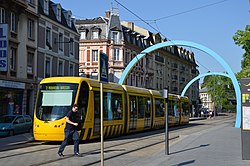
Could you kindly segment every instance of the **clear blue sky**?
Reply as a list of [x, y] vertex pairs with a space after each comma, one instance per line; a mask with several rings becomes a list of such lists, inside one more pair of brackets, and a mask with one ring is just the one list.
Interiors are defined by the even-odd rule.
[[[211, 49], [222, 57], [229, 65], [235, 73], [239, 72], [241, 68], [241, 61], [244, 50], [235, 44], [232, 38], [237, 30], [244, 30], [246, 25], [250, 23], [250, 5], [249, 0], [167, 0], [117, 0], [117, 1], [149, 23], [157, 30], [155, 30], [142, 21], [138, 21], [139, 19], [119, 4], [113, 0], [52, 0], [53, 2], [61, 4], [64, 9], [71, 10], [74, 16], [81, 19], [90, 18], [94, 18], [100, 16], [105, 16], [105, 11], [111, 9], [112, 6], [119, 9], [119, 13], [121, 20], [128, 21], [133, 21], [139, 26], [154, 32], [160, 31], [164, 36], [171, 40], [182, 40], [195, 42]], [[219, 72], [226, 71], [215, 60], [208, 55], [201, 52], [195, 49], [190, 49], [195, 53], [195, 57], [199, 66], [200, 74], [208, 71]], [[157, 20], [155, 21], [147, 21], [149, 20]]]

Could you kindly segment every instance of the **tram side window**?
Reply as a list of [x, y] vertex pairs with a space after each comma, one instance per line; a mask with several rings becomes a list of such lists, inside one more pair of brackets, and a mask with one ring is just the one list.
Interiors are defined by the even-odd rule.
[[104, 92], [103, 95], [103, 116], [104, 120], [112, 120], [113, 118], [111, 107], [111, 93]]
[[113, 116], [114, 120], [122, 120], [122, 112], [123, 114], [122, 105], [122, 96], [121, 94], [117, 94], [113, 93], [112, 95], [111, 106], [113, 112]]
[[100, 92], [99, 91], [95, 91], [94, 94], [94, 117], [96, 118], [100, 118]]
[[145, 101], [147, 100], [143, 97], [138, 97], [138, 119], [144, 118], [145, 110], [146, 112], [146, 107], [147, 105]]
[[178, 111], [179, 107], [177, 102], [179, 101], [176, 100], [169, 100], [168, 103], [168, 107], [169, 115], [176, 116], [174, 117], [179, 116], [179, 112]]
[[122, 95], [120, 94], [112, 93], [108, 92], [104, 92], [103, 95], [103, 106], [104, 116], [104, 120], [121, 120], [122, 118]]
[[182, 105], [183, 116], [184, 115], [186, 116], [189, 115], [189, 103], [185, 102], [183, 102]]
[[173, 116], [174, 116], [174, 102], [172, 100], [168, 100], [168, 108], [167, 112], [168, 110], [168, 115]]
[[104, 120], [108, 120], [108, 106], [107, 101], [108, 103], [107, 93], [105, 92], [103, 92], [103, 118]]
[[164, 117], [164, 100], [160, 99], [155, 99], [155, 110], [156, 108], [155, 112], [155, 116], [158, 117]]
[[151, 106], [150, 107], [151, 103], [150, 98], [145, 98], [146, 100], [145, 106], [146, 104], [145, 117], [147, 118], [151, 117], [151, 110], [150, 112]]
[[130, 100], [129, 98], [130, 104], [130, 118], [137, 118], [137, 109], [136, 96], [129, 96]]

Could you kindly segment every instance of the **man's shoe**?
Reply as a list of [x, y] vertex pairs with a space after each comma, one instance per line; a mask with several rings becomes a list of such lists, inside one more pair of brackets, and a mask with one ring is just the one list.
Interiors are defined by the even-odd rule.
[[77, 157], [81, 157], [81, 154], [79, 153], [75, 153], [74, 156]]
[[60, 157], [64, 157], [63, 153], [62, 152], [58, 152], [58, 154]]

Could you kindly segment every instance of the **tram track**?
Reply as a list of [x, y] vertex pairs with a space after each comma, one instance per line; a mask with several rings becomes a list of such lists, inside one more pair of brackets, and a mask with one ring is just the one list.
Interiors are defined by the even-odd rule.
[[[152, 136], [148, 136], [138, 139], [139, 138], [134, 138], [134, 139], [130, 141], [126, 141], [129, 140], [125, 138], [121, 138], [125, 140], [124, 141], [120, 143], [118, 143], [122, 140], [118, 138], [115, 140], [119, 142], [111, 145], [107, 145], [108, 144], [112, 142], [113, 142], [113, 140], [109, 141], [106, 142], [106, 147], [105, 145], [104, 152], [109, 150], [110, 149], [122, 146], [127, 146], [130, 144], [136, 144], [136, 143], [144, 141], [150, 139], [155, 139], [158, 137], [162, 137], [163, 133], [160, 133]], [[49, 164], [55, 162], [62, 160], [65, 160], [73, 157], [75, 157], [71, 155], [67, 155], [62, 158], [56, 159], [54, 159], [50, 160], [34, 164], [32, 164], [32, 166], [36, 166]], [[100, 153], [100, 148], [97, 148], [81, 153], [82, 157], [87, 157], [87, 156], [96, 154]], [[162, 141], [158, 141], [154, 143], [147, 146], [144, 146], [145, 148], [159, 144], [164, 142], [164, 140], [160, 139]], [[139, 148], [132, 151], [125, 152], [119, 155], [124, 155], [124, 154], [139, 150], [144, 148], [142, 147]], [[170, 140], [176, 139], [179, 137], [177, 136], [175, 137], [170, 138]], [[97, 161], [92, 164], [99, 162]], [[127, 135], [123, 137], [128, 137]], [[55, 148], [58, 149], [58, 148], [59, 147]]]
[[[132, 136], [132, 134], [121, 136], [114, 138], [108, 138], [104, 141], [108, 141], [105, 143], [116, 141], [118, 141], [125, 140], [121, 143], [120, 143], [110, 146], [105, 147], [108, 148], [112, 148], [118, 146], [120, 146], [126, 144], [143, 141], [143, 140], [150, 139], [163, 135], [162, 130], [163, 129], [158, 130], [154, 130], [146, 132], [142, 133], [135, 133], [133, 134], [138, 136]], [[24, 155], [26, 154], [40, 152], [54, 149], [58, 149], [58, 146], [54, 147], [46, 148], [48, 147], [46, 147], [42, 149], [39, 149], [26, 152], [5, 156], [0, 157], [0, 160], [5, 158], [9, 158], [11, 157]], [[37, 146], [42, 146], [47, 145], [46, 143], [43, 143], [39, 144], [30, 144], [27, 146], [26, 146], [22, 148], [27, 148]], [[101, 149], [95, 149], [88, 152], [87, 153], [95, 152]], [[13, 148], [15, 148], [13, 144], [13, 147], [8, 149], [9, 150], [16, 150]], [[131, 136], [134, 137], [133, 140], [129, 141], [126, 140], [131, 139]], [[147, 136], [140, 136], [144, 134], [145, 134], [146, 133]], [[6, 151], [8, 151], [6, 150], [1, 150], [1, 152]], [[138, 140], [138, 137], [142, 137], [144, 138], [139, 138]], [[172, 139], [174, 139], [173, 137]], [[84, 142], [83, 143], [84, 145]]]
[[[118, 137], [105, 140], [105, 144], [104, 153], [113, 152], [113, 155], [109, 155], [105, 157], [105, 160], [113, 159], [113, 158], [131, 153], [151, 147], [159, 144], [164, 143], [165, 129], [161, 129], [159, 130], [154, 130], [146, 132], [141, 133], [137, 133]], [[199, 124], [199, 122], [192, 123], [192, 121], [189, 125], [180, 127], [176, 127], [170, 128], [169, 132], [170, 136], [170, 141], [178, 140], [176, 139], [179, 138], [179, 134], [185, 134], [189, 133], [196, 132], [195, 130], [200, 130], [199, 128], [203, 127], [207, 128], [212, 125], [223, 123], [227, 123], [234, 117], [224, 117], [224, 120], [218, 120], [214, 119], [208, 120], [202, 120], [202, 122], [207, 122], [203, 124]], [[14, 152], [14, 148], [12, 154], [8, 154], [4, 156], [0, 157], [0, 161], [4, 159], [9, 159], [13, 157], [17, 157], [21, 158], [23, 156], [35, 153], [39, 154], [40, 153], [56, 154], [58, 146], [54, 147], [45, 147], [42, 149], [38, 149], [25, 152], [21, 153], [17, 152]], [[92, 149], [88, 149], [87, 151], [82, 152], [82, 158], [86, 159], [90, 156], [101, 153], [100, 152], [99, 144], [95, 141], [94, 143], [90, 142]], [[74, 157], [71, 155], [67, 155], [62, 158], [54, 158], [40, 162], [29, 164], [33, 166], [47, 165], [65, 160], [69, 159]], [[154, 140], [153, 142], [133, 149], [127, 149], [122, 147], [128, 147], [132, 144], [138, 144], [146, 140], [150, 142]], [[100, 162], [98, 157], [96, 160], [89, 163], [85, 163], [85, 165], [93, 165]], [[30, 146], [26, 146], [27, 150], [31, 147]], [[43, 147], [43, 144], [38, 144], [41, 146]], [[195, 126], [195, 129], [191, 129]], [[32, 145], [37, 147], [38, 145]], [[189, 128], [189, 131], [186, 129]], [[85, 144], [88, 145], [89, 143]]]

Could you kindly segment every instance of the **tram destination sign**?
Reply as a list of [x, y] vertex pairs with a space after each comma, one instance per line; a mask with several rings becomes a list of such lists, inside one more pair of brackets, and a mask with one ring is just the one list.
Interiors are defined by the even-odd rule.
[[108, 55], [102, 52], [100, 52], [98, 60], [99, 64], [98, 65], [99, 69], [98, 70], [99, 74], [98, 72], [98, 78], [99, 82], [102, 82], [107, 83], [108, 81]]

